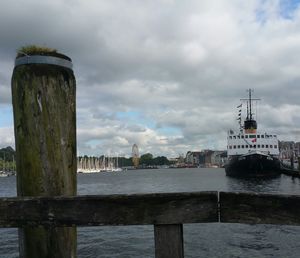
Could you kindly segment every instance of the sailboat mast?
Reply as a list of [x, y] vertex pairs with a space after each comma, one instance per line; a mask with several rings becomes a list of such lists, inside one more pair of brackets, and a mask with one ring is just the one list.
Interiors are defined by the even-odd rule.
[[251, 97], [251, 91], [253, 90], [249, 89], [249, 102], [250, 114], [249, 112], [250, 116], [250, 120], [252, 120], [252, 110]]

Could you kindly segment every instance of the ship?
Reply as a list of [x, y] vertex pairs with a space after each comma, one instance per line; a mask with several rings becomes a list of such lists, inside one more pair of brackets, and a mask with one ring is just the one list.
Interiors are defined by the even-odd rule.
[[[249, 89], [247, 94], [249, 95], [247, 99], [241, 99], [242, 103], [238, 106], [238, 117], [237, 119], [240, 126], [237, 134], [233, 130], [229, 130], [227, 136], [227, 153], [228, 159], [225, 165], [225, 171], [227, 176], [238, 177], [270, 177], [279, 176], [281, 172], [281, 163], [279, 159], [279, 142], [276, 134], [272, 134], [264, 132], [259, 132], [257, 129], [257, 122], [252, 111], [253, 109], [253, 102], [259, 100], [252, 97], [253, 90]], [[246, 117], [242, 123], [242, 118], [241, 118], [243, 102], [247, 104], [247, 108]]]

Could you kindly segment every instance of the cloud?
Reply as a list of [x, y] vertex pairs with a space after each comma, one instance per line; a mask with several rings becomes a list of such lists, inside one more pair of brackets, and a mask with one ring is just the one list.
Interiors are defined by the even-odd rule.
[[[161, 0], [73, 1], [63, 0], [45, 1], [29, 0], [25, 2], [11, 0], [1, 2], [0, 19], [0, 31], [1, 35], [0, 50], [1, 63], [0, 80], [0, 100], [2, 105], [11, 105], [10, 81], [16, 49], [25, 44], [38, 44], [56, 48], [72, 58], [77, 82], [77, 112], [78, 148], [80, 153], [91, 154], [103, 154], [109, 150], [130, 155], [132, 143], [137, 143], [142, 152], [151, 152], [155, 155], [177, 155], [186, 151], [208, 148], [226, 149], [226, 133], [228, 129], [237, 127], [235, 108], [239, 103], [239, 98], [247, 96], [246, 88], [255, 88], [255, 96], [262, 98], [259, 113], [259, 126], [268, 130], [274, 130], [280, 135], [299, 140], [298, 129], [300, 66], [300, 12], [299, 5], [283, 4], [283, 1], [259, 0], [239, 1], [181, 1]], [[13, 141], [8, 135], [6, 141]]]
[[15, 148], [14, 139], [14, 135], [13, 128], [9, 127], [0, 127], [0, 135], [2, 135], [5, 137], [1, 137], [0, 140], [0, 146], [3, 147], [11, 146], [11, 147]]

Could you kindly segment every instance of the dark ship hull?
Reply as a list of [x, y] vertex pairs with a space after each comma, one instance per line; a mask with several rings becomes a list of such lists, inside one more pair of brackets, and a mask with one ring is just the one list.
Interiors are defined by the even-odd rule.
[[225, 171], [227, 176], [238, 177], [270, 177], [279, 176], [281, 171], [280, 172], [281, 167], [279, 159], [266, 154], [255, 152], [257, 153], [252, 153], [241, 155], [231, 156], [229, 161], [225, 166]]

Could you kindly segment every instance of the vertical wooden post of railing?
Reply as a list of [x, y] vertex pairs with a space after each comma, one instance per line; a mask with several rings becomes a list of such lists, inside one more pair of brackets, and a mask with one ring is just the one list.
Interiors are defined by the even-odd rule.
[[183, 258], [184, 256], [183, 232], [183, 228], [182, 224], [175, 224], [171, 225], [154, 225], [155, 248], [155, 257], [158, 258]]
[[[18, 56], [15, 61], [15, 66], [12, 77], [12, 96], [14, 116], [14, 124], [17, 159], [17, 196], [76, 196], [76, 117], [75, 104], [76, 84], [73, 72], [71, 59], [59, 53], [46, 51], [39, 53], [24, 53]], [[76, 227], [51, 228], [39, 226], [35, 227], [27, 226], [19, 229], [19, 245], [20, 257], [33, 258], [55, 257], [57, 258], [76, 257]], [[47, 205], [45, 209], [50, 217], [54, 219], [51, 210], [47, 211]]]

